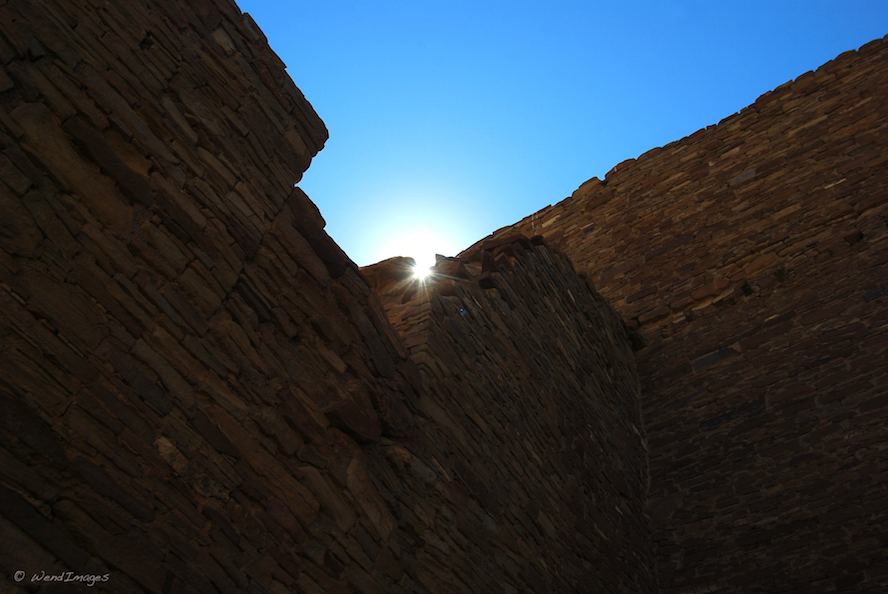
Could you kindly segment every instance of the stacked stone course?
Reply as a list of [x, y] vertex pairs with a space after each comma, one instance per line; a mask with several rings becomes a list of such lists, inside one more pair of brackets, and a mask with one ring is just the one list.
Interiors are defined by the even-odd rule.
[[[654, 592], [656, 587], [647, 519], [643, 508], [647, 490], [646, 444], [642, 433], [634, 359], [627, 332], [608, 304], [577, 275], [565, 257], [521, 236], [481, 245], [461, 258], [440, 258], [429, 281], [413, 280], [409, 258], [396, 258], [362, 269], [403, 341], [410, 359], [418, 365], [424, 388], [416, 404], [418, 410], [416, 451], [434, 452], [436, 464], [441, 463], [477, 503], [452, 490], [434, 504], [439, 516], [460, 518], [461, 509], [472, 512], [467, 522], [476, 526], [475, 538], [454, 537], [445, 523], [434, 524], [434, 535], [448, 543], [438, 561], [443, 567], [467, 566], [472, 573], [453, 592]], [[485, 574], [488, 549], [505, 556], [507, 575]], [[448, 582], [444, 573], [423, 585], [431, 592]]]
[[888, 58], [888, 41], [882, 38], [848, 53], [760, 97], [752, 106], [686, 138], [617, 165], [603, 181], [593, 177], [570, 197], [494, 234], [539, 234], [569, 258], [641, 337], [646, 346], [637, 353], [650, 455], [652, 484], [650, 508], [662, 592], [887, 592], [888, 472], [884, 445], [888, 442]]

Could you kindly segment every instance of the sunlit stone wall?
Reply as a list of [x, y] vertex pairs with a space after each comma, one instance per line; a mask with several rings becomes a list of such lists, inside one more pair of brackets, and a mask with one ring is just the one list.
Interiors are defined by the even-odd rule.
[[638, 357], [651, 467], [651, 510], [662, 592], [887, 592], [888, 476], [884, 448], [888, 438], [888, 54], [888, 42], [878, 39], [762, 96], [751, 106], [713, 126], [615, 167], [604, 180], [590, 179], [567, 200], [534, 214], [500, 233], [542, 234], [550, 244], [563, 251], [646, 342]]

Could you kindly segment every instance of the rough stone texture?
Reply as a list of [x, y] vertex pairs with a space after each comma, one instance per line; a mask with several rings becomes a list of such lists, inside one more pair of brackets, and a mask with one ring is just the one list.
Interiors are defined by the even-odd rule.
[[642, 507], [647, 480], [637, 401], [638, 382], [622, 325], [561, 258], [542, 247], [480, 251], [498, 271], [473, 272], [449, 293], [404, 304], [426, 317], [401, 342], [363, 276], [323, 231], [323, 218], [295, 185], [327, 133], [249, 17], [224, 0], [94, 2], [0, 1], [0, 569], [5, 592], [13, 571], [40, 572], [109, 573], [91, 592], [402, 592], [653, 591], [652, 559]]
[[249, 18], [227, 2], [28, 2], [0, 5], [0, 122], [2, 222], [0, 228], [0, 564], [5, 582], [15, 569], [112, 573], [107, 588], [118, 592], [336, 591], [336, 585], [365, 580], [387, 546], [388, 527], [359, 445], [410, 429], [406, 401], [414, 392], [385, 317], [355, 266], [325, 234], [320, 214], [295, 184], [326, 138], [326, 130]]
[[568, 256], [637, 331], [645, 345], [638, 353], [652, 480], [650, 505], [662, 592], [674, 593], [731, 592], [888, 592], [888, 456], [888, 51], [888, 40], [876, 40], [768, 93], [739, 113], [679, 141], [618, 165], [602, 181], [592, 178], [569, 198], [497, 233], [540, 234]]
[[[678, 592], [886, 592], [888, 347], [888, 130], [888, 41], [874, 42], [766, 95], [736, 116], [585, 183], [571, 199], [536, 214], [455, 259], [442, 259], [427, 285], [408, 280], [404, 261], [389, 261], [360, 272], [324, 232], [324, 220], [295, 184], [326, 139], [326, 131], [250, 18], [226, 0], [105, 2], [0, 0], [0, 563], [4, 591], [14, 570], [111, 574], [93, 590], [124, 592], [657, 592]], [[565, 252], [633, 327], [628, 336], [619, 319], [557, 250]], [[638, 350], [641, 379], [635, 373], [630, 340]]]
[[[431, 452], [422, 462], [407, 454], [402, 461], [423, 478], [443, 466], [445, 481], [425, 498], [412, 494], [413, 484], [386, 483], [389, 491], [406, 493], [398, 497], [421, 502], [418, 514], [429, 556], [423, 587], [433, 591], [487, 592], [656, 592], [648, 522], [643, 510], [647, 489], [646, 446], [641, 432], [637, 377], [629, 339], [622, 324], [603, 299], [576, 275], [566, 258], [524, 238], [511, 238], [482, 246], [462, 259], [440, 259], [428, 281], [413, 281], [407, 259], [394, 259], [363, 269], [421, 374], [425, 388], [417, 401], [417, 431], [410, 443], [412, 452]], [[490, 551], [494, 551], [495, 565], [490, 569]]]

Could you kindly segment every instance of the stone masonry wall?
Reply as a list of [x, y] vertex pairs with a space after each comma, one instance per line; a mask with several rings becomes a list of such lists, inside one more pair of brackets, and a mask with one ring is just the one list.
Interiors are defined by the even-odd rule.
[[367, 469], [367, 456], [359, 445], [410, 430], [411, 375], [381, 309], [354, 265], [323, 231], [324, 222], [312, 203], [294, 187], [328, 133], [251, 20], [228, 1], [19, 2], [0, 2], [0, 423], [0, 567], [5, 592], [16, 570], [26, 570], [25, 586], [36, 571], [108, 574], [111, 580], [98, 586], [112, 592], [335, 592], [369, 577], [392, 528]]
[[635, 329], [646, 346], [638, 352], [652, 482], [650, 506], [663, 593], [888, 592], [888, 507], [888, 282], [888, 40], [876, 40], [768, 93], [740, 112], [686, 138], [618, 165], [602, 181], [592, 178], [569, 198], [497, 233], [540, 234], [566, 254]]
[[427, 321], [402, 343], [361, 273], [323, 231], [324, 220], [295, 184], [326, 139], [326, 131], [250, 19], [225, 0], [93, 2], [0, 0], [0, 577], [1, 591], [68, 591], [63, 585], [31, 579], [66, 571], [103, 577], [90, 591], [187, 593], [227, 592], [336, 593], [589, 591], [653, 592], [653, 564], [643, 503], [647, 482], [638, 410], [638, 383], [624, 330], [612, 313], [561, 258], [538, 246], [515, 254], [490, 252], [462, 284], [428, 302]]
[[439, 260], [433, 276], [422, 283], [411, 278], [406, 259], [393, 259], [364, 269], [422, 376], [424, 388], [418, 400], [417, 432], [403, 461], [421, 475], [443, 467], [434, 488], [416, 492], [410, 482], [387, 483], [388, 490], [416, 506], [408, 515], [425, 545], [422, 558], [428, 591], [476, 592], [656, 592], [652, 551], [644, 503], [647, 491], [646, 445], [640, 429], [638, 382], [628, 335], [608, 305], [578, 277], [565, 257], [522, 237], [483, 247], [460, 260]]

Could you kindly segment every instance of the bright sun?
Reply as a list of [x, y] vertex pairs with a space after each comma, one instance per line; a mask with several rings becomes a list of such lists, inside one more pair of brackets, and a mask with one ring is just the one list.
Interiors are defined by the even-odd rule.
[[427, 228], [419, 228], [393, 237], [385, 248], [386, 253], [390, 256], [398, 255], [412, 257], [415, 263], [413, 273], [413, 278], [420, 281], [428, 278], [435, 263], [435, 254], [450, 255], [454, 253], [452, 242], [433, 229]]
[[415, 280], [422, 281], [428, 278], [431, 274], [431, 266], [422, 265], [417, 261], [413, 268], [412, 275]]
[[413, 269], [413, 278], [420, 281], [426, 280], [432, 273], [431, 268], [436, 264], [435, 254], [444, 252], [442, 250], [431, 247], [430, 243], [425, 238], [413, 246], [409, 252], [415, 263]]

